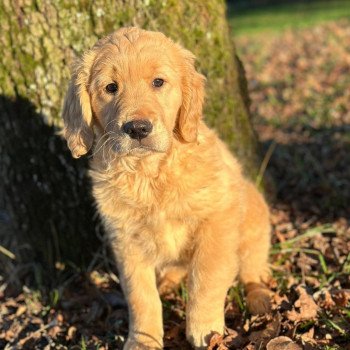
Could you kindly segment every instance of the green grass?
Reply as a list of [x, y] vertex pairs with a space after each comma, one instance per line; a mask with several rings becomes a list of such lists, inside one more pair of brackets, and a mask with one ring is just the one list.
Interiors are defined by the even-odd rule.
[[240, 10], [235, 10], [234, 4], [229, 6], [228, 13], [229, 21], [234, 32], [235, 36], [250, 35], [256, 35], [260, 33], [273, 32], [280, 32], [289, 28], [302, 28], [312, 26], [316, 24], [343, 18], [350, 18], [350, 0], [344, 0], [326, 1], [316, 1], [309, 3], [286, 3], [261, 7], [257, 8]]

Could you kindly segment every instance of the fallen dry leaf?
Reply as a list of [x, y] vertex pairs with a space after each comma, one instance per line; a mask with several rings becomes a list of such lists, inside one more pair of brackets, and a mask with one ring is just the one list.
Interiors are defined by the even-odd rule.
[[318, 299], [317, 301], [319, 306], [325, 309], [330, 310], [336, 305], [333, 299], [331, 294], [328, 290], [324, 290], [318, 297]]
[[285, 336], [280, 336], [269, 341], [266, 347], [267, 350], [302, 350], [302, 349], [299, 345], [294, 342], [289, 338]]
[[350, 290], [337, 290], [333, 292], [332, 293], [332, 297], [336, 305], [342, 307], [346, 307], [348, 304], [350, 300]]
[[280, 314], [274, 314], [273, 317], [262, 330], [257, 331], [253, 331], [249, 336], [249, 340], [258, 345], [261, 347], [266, 345], [270, 339], [274, 338], [275, 337], [279, 334], [281, 325], [281, 318]]
[[227, 349], [227, 347], [221, 348], [221, 346], [223, 342], [223, 336], [217, 333], [216, 333], [211, 337], [209, 345], [207, 350], [212, 350], [220, 348], [221, 349]]
[[72, 327], [69, 327], [67, 333], [67, 337], [66, 335], [67, 340], [71, 340], [75, 337], [77, 330], [78, 329], [74, 326], [70, 326]]
[[20, 305], [16, 312], [16, 317], [18, 317], [25, 313], [27, 311], [27, 307], [25, 305], [21, 305], [21, 307]]
[[296, 287], [296, 290], [299, 295], [299, 299], [294, 303], [294, 309], [291, 311], [287, 311], [287, 316], [290, 321], [298, 322], [317, 318], [318, 307], [314, 300], [313, 300], [312, 296], [307, 293], [305, 286], [299, 285], [301, 286]]
[[315, 329], [314, 327], [311, 327], [307, 332], [301, 335], [301, 338], [304, 343], [309, 343], [307, 344], [312, 345], [316, 346], [317, 344], [316, 340], [314, 339]]

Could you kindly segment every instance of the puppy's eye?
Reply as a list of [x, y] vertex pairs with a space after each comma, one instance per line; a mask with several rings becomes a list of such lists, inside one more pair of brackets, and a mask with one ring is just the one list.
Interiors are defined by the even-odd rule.
[[164, 83], [164, 80], [160, 78], [157, 78], [153, 80], [152, 85], [157, 88], [161, 87]]
[[109, 84], [105, 87], [105, 88], [107, 92], [111, 94], [115, 94], [118, 90], [118, 85], [115, 83], [111, 83]]

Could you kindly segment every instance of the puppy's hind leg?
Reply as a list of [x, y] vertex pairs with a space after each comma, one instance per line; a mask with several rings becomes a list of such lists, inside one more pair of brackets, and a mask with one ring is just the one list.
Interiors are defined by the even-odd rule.
[[250, 183], [248, 186], [248, 205], [247, 216], [241, 228], [241, 237], [238, 254], [240, 265], [239, 277], [245, 287], [247, 305], [250, 312], [254, 314], [262, 314], [271, 311], [271, 292], [264, 283], [269, 279], [270, 273], [268, 259], [270, 244], [270, 233], [271, 229], [269, 221], [269, 212], [266, 203], [260, 194]]

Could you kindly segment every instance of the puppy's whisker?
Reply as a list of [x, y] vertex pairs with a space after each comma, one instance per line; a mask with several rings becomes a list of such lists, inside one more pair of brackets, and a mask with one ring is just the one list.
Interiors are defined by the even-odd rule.
[[108, 141], [108, 138], [102, 143], [101, 144], [98, 148], [96, 148], [92, 154], [92, 156], [94, 156], [100, 152], [100, 151]]
[[[101, 149], [105, 147], [105, 146], [108, 142], [109, 141], [112, 139], [108, 138], [100, 145], [102, 146], [100, 146], [93, 152], [92, 156], [95, 156]], [[98, 146], [98, 144], [101, 140], [104, 137], [102, 136], [98, 142], [97, 144]], [[107, 134], [103, 135], [106, 136], [107, 136]], [[111, 134], [113, 133], [112, 131]]]
[[113, 131], [109, 131], [111, 132], [105, 133], [98, 139], [96, 146], [100, 143], [98, 142], [101, 142], [104, 138], [109, 136], [109, 135], [113, 133]]
[[[112, 142], [108, 142], [110, 143], [106, 144], [105, 149], [107, 156], [108, 159], [112, 158], [110, 156], [110, 155], [112, 144], [113, 146]], [[112, 141], [110, 138], [109, 141]]]
[[109, 136], [114, 134], [115, 132], [113, 131], [109, 131], [111, 132], [104, 133], [99, 139], [96, 145], [97, 147], [99, 143], [105, 138]]
[[104, 132], [106, 132], [109, 125], [110, 124], [113, 122], [116, 122], [118, 120], [116, 118], [112, 120], [107, 123], [104, 129]]
[[[110, 131], [108, 132], [103, 134], [98, 140], [96, 144], [95, 149], [91, 156], [92, 157], [96, 155], [101, 149], [104, 145], [105, 143], [108, 139], [108, 136], [112, 135], [116, 132], [112, 131]], [[107, 138], [107, 140], [104, 141], [102, 140], [105, 138]], [[100, 142], [101, 144], [99, 147]], [[103, 141], [103, 144], [102, 142]]]
[[113, 143], [111, 143], [111, 146], [110, 144], [108, 155], [110, 160], [109, 163], [111, 166], [112, 162], [113, 160], [114, 162], [115, 153], [113, 151]]
[[111, 143], [109, 149], [109, 153], [112, 153], [110, 154], [115, 155], [115, 151], [114, 153], [113, 148], [116, 142], [117, 144], [118, 140], [119, 139], [112, 137], [110, 139]]
[[102, 152], [102, 156], [103, 160], [107, 165], [108, 163], [108, 161], [106, 155], [106, 150], [108, 142], [112, 141], [111, 140], [110, 137], [109, 140], [108, 138], [104, 144], [103, 150]]
[[105, 143], [103, 151], [103, 159], [106, 164], [111, 165], [111, 160], [113, 157], [113, 150], [114, 142], [118, 141], [117, 140], [116, 138], [109, 138], [107, 142]]

